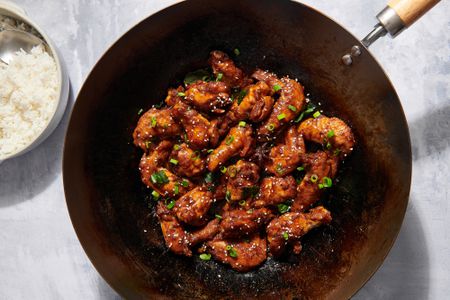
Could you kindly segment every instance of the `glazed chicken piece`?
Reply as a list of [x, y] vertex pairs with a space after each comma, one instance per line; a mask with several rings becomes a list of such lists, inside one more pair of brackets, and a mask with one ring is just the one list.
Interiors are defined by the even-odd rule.
[[252, 205], [254, 207], [260, 207], [271, 206], [283, 203], [290, 199], [295, 199], [297, 192], [297, 185], [295, 179], [291, 176], [287, 176], [285, 177], [267, 177], [262, 180], [260, 186], [260, 191], [258, 195]]
[[260, 171], [259, 167], [256, 164], [242, 160], [240, 160], [234, 165], [232, 165], [227, 168], [228, 180], [226, 189], [228, 194], [227, 201], [239, 201], [248, 198], [250, 195], [249, 189], [253, 189], [256, 187], [260, 177], [259, 173]]
[[179, 120], [182, 124], [186, 132], [189, 145], [195, 150], [199, 150], [217, 145], [219, 138], [218, 132], [216, 127], [212, 126], [211, 122], [191, 107], [183, 102], [179, 100], [173, 108], [173, 114], [174, 118]]
[[267, 246], [266, 239], [259, 236], [259, 233], [257, 233], [245, 240], [231, 241], [221, 239], [218, 235], [214, 240], [207, 242], [208, 250], [216, 260], [220, 261], [225, 264], [229, 264], [234, 270], [241, 272], [247, 272], [262, 264], [266, 260], [267, 256], [266, 250]]
[[186, 224], [194, 226], [200, 226], [204, 225], [207, 221], [207, 214], [213, 202], [213, 194], [205, 187], [197, 187], [192, 190], [181, 197], [177, 200], [174, 207], [174, 211], [178, 219], [179, 220]]
[[181, 96], [180, 95], [184, 94], [185, 90], [183, 87], [184, 86], [179, 86], [177, 89], [171, 88], [168, 91], [168, 93], [166, 97], [165, 102], [168, 106], [173, 106], [178, 102], [183, 100], [183, 97]]
[[242, 126], [233, 127], [225, 138], [217, 148], [209, 155], [207, 160], [208, 164], [208, 171], [214, 172], [218, 167], [223, 166], [225, 162], [231, 158], [236, 156], [245, 157], [251, 153], [252, 147], [254, 142], [252, 129], [250, 125], [245, 125], [247, 126], [241, 127]]
[[229, 88], [224, 82], [214, 81], [208, 82], [202, 81], [198, 81], [194, 83], [189, 85], [185, 93], [185, 100], [188, 104], [192, 105], [198, 109], [207, 113], [211, 113], [209, 112], [220, 114], [225, 112], [225, 109], [232, 101], [229, 94]]
[[283, 142], [279, 144], [272, 148], [269, 155], [269, 159], [266, 164], [266, 171], [276, 176], [280, 177], [290, 173], [295, 170], [302, 158], [305, 153], [305, 145], [303, 137], [298, 133], [296, 126], [291, 126], [285, 134]]
[[215, 219], [210, 221], [206, 226], [190, 233], [188, 238], [191, 246], [194, 246], [204, 242], [212, 239], [218, 234], [220, 230], [220, 225], [219, 227], [220, 220], [216, 218]]
[[331, 118], [321, 115], [320, 117], [307, 119], [300, 124], [298, 129], [299, 133], [303, 135], [304, 139], [320, 144], [325, 144], [329, 143], [331, 147], [346, 156], [351, 153], [355, 144], [355, 140], [351, 129], [345, 122], [338, 118], [332, 116]]
[[176, 218], [163, 202], [158, 202], [157, 207], [156, 213], [160, 222], [163, 235], [166, 245], [171, 251], [179, 255], [192, 256], [192, 252], [189, 248], [190, 243], [187, 232], [185, 231]]
[[325, 152], [320, 151], [318, 152], [306, 155], [305, 164], [307, 172], [303, 179], [297, 188], [297, 195], [292, 206], [292, 211], [303, 211], [307, 209], [319, 199], [323, 191], [319, 185], [323, 184], [325, 176], [332, 180], [335, 177], [339, 161], [338, 157], [329, 154]]
[[211, 65], [213, 72], [216, 77], [222, 74], [222, 78], [221, 81], [227, 84], [231, 88], [243, 88], [250, 84], [251, 80], [247, 77], [241, 69], [237, 67], [227, 54], [220, 51], [213, 51], [210, 55], [209, 64]]
[[302, 86], [294, 80], [285, 77], [280, 80], [279, 84], [275, 86], [278, 90], [277, 93], [280, 93], [280, 97], [276, 102], [268, 119], [265, 120], [257, 130], [257, 139], [262, 142], [271, 140], [279, 134], [288, 123], [292, 121], [300, 114], [304, 107], [306, 102]]
[[246, 88], [246, 95], [242, 99], [242, 101], [236, 100], [233, 104], [230, 110], [227, 114], [228, 118], [233, 121], [246, 120], [248, 119], [256, 123], [262, 121], [268, 117], [272, 109], [274, 103], [273, 94], [273, 90], [265, 82], [261, 81]]
[[274, 89], [275, 85], [280, 85], [281, 87], [281, 82], [277, 75], [271, 72], [262, 70], [261, 69], [257, 69], [252, 75], [252, 78], [256, 79], [258, 81], [262, 81], [266, 83], [272, 91]]
[[152, 108], [145, 113], [141, 116], [135, 129], [133, 133], [134, 144], [139, 147], [145, 151], [147, 151], [149, 147], [149, 143], [151, 143], [153, 138], [162, 138], [160, 139], [169, 138], [181, 134], [182, 130], [181, 126], [172, 118], [171, 112], [171, 108], [160, 109]]
[[274, 216], [270, 210], [266, 208], [262, 208], [258, 209], [237, 209], [228, 211], [223, 214], [222, 217], [223, 218], [220, 224], [222, 230], [222, 234], [224, 238], [238, 238], [249, 235], [259, 230], [262, 226], [267, 224]]
[[206, 165], [206, 160], [199, 155], [199, 153], [191, 149], [185, 142], [179, 145], [177, 144], [173, 146], [173, 150], [169, 158], [170, 164], [175, 173], [181, 176], [193, 177], [199, 175], [205, 171]]
[[[173, 197], [176, 196], [180, 196], [192, 189], [193, 185], [189, 180], [180, 178], [162, 166], [166, 164], [168, 158], [173, 147], [173, 142], [169, 141], [161, 141], [149, 155], [144, 154], [141, 160], [139, 167], [142, 182], [148, 187], [153, 189], [163, 196]], [[180, 184], [183, 180], [187, 183], [186, 187]]]
[[323, 224], [328, 224], [332, 221], [330, 212], [323, 207], [317, 207], [312, 209], [308, 213], [288, 212], [275, 219], [273, 219], [267, 227], [267, 238], [269, 245], [270, 252], [273, 256], [277, 257], [283, 254], [288, 244], [292, 244], [297, 255], [301, 250], [300, 238], [306, 234], [311, 230]]

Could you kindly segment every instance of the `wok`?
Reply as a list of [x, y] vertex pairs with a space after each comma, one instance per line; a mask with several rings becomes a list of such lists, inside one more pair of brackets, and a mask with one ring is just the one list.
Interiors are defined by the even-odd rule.
[[[113, 45], [95, 66], [81, 90], [73, 110], [65, 142], [63, 169], [66, 199], [73, 225], [84, 249], [99, 272], [118, 293], [128, 299], [159, 298], [198, 299], [237, 298], [289, 298], [308, 299], [313, 298], [348, 299], [366, 282], [382, 263], [398, 234], [407, 206], [411, 175], [411, 149], [408, 128], [397, 94], [381, 67], [362, 44], [346, 30], [322, 14], [304, 5], [286, 0], [226, 0], [221, 1], [193, 0], [174, 5], [144, 20], [128, 32]], [[138, 166], [141, 152], [132, 145], [131, 133], [139, 117], [137, 113], [141, 108], [147, 109], [163, 100], [168, 87], [179, 84], [187, 72], [205, 67], [209, 52], [216, 49], [232, 53], [235, 47], [242, 53], [234, 59], [248, 72], [258, 67], [296, 78], [305, 85], [312, 101], [321, 103], [325, 114], [337, 115], [351, 124], [358, 142], [356, 149], [343, 166], [338, 176], [339, 183], [323, 197], [322, 202], [333, 214], [332, 224], [313, 231], [303, 239], [304, 248], [301, 254], [278, 261], [270, 259], [259, 269], [242, 275], [217, 262], [177, 256], [167, 251], [146, 189], [140, 181]], [[397, 24], [396, 31], [378, 27], [365, 41], [365, 46], [388, 31], [395, 35], [399, 29]], [[342, 56], [354, 46], [359, 46], [342, 60]]]

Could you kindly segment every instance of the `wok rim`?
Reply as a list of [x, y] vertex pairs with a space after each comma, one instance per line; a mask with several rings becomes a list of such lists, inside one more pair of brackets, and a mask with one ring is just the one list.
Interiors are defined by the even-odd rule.
[[[122, 288], [112, 283], [119, 277], [113, 274], [102, 264], [95, 257], [98, 251], [96, 247], [87, 242], [81, 231], [80, 226], [76, 224], [78, 221], [75, 210], [72, 206], [76, 205], [76, 200], [71, 198], [66, 187], [69, 185], [69, 172], [67, 169], [68, 153], [67, 143], [70, 138], [69, 131], [75, 114], [77, 109], [80, 105], [78, 100], [86, 88], [86, 84], [92, 79], [94, 72], [111, 50], [117, 46], [121, 40], [141, 24], [156, 15], [163, 14], [177, 6], [185, 5], [184, 2], [188, 3], [190, 2], [181, 0], [146, 16], [135, 22], [125, 31], [109, 46], [106, 49], [90, 70], [79, 90], [76, 96], [76, 100], [70, 113], [69, 120], [64, 139], [62, 163], [63, 183], [67, 209], [75, 234], [91, 264], [107, 284], [118, 294], [124, 297], [129, 295]], [[407, 193], [404, 203], [404, 208], [400, 211], [401, 215], [399, 226], [394, 235], [377, 267], [371, 273], [358, 288], [346, 293], [349, 299], [354, 296], [365, 286], [384, 263], [391, 250], [398, 238], [400, 231], [403, 226], [410, 198], [412, 178], [412, 151], [409, 125], [399, 96], [390, 78], [376, 57], [361, 42], [357, 37], [339, 22], [315, 8], [301, 2], [290, 0], [286, 0], [303, 7], [331, 21], [338, 27], [352, 37], [355, 41], [354, 45], [349, 45], [349, 49], [355, 45], [362, 47], [367, 50], [368, 58], [373, 60], [381, 72], [388, 83], [388, 87], [392, 92], [398, 102], [399, 113], [401, 113], [401, 119], [396, 121], [403, 124], [407, 135], [407, 143], [404, 147], [408, 149], [407, 157], [403, 159], [407, 162], [409, 175], [406, 189]]]

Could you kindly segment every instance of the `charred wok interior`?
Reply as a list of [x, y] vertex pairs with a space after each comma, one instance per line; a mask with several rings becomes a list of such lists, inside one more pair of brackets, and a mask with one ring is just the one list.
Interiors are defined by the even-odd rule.
[[[247, 272], [263, 264], [269, 255], [278, 258], [286, 254], [288, 248], [297, 255], [302, 251], [302, 237], [313, 229], [332, 221], [331, 212], [322, 206], [315, 206], [325, 190], [332, 188], [340, 164], [353, 151], [355, 139], [349, 126], [339, 118], [326, 116], [304, 95], [304, 87], [296, 80], [258, 69], [250, 76], [244, 73], [226, 53], [212, 50], [209, 61], [209, 69], [199, 70], [186, 75], [183, 85], [169, 90], [164, 103], [150, 109], [141, 116], [133, 133], [134, 145], [145, 151], [139, 166], [142, 182], [147, 186], [161, 227], [166, 246], [174, 253], [187, 256], [198, 255], [203, 260], [214, 259], [230, 266], [236, 271]], [[241, 52], [236, 48], [233, 55], [238, 56]]]

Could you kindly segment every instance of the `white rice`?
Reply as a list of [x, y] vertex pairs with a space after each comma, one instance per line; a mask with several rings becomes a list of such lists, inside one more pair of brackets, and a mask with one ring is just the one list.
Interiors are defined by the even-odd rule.
[[55, 61], [45, 50], [44, 46], [37, 46], [32, 49], [30, 53], [22, 51], [17, 52], [12, 61], [8, 66], [0, 62], [0, 159], [5, 158], [20, 151], [32, 143], [42, 132], [50, 120], [56, 108], [58, 101], [58, 84], [57, 67]]

